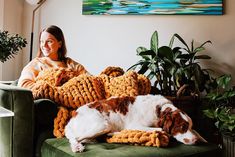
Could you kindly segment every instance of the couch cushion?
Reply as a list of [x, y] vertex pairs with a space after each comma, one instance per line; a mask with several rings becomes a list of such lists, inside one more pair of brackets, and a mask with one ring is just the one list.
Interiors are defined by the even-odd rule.
[[42, 154], [42, 157], [98, 157], [152, 157], [213, 157], [220, 156], [220, 152], [217, 146], [213, 144], [206, 144], [194, 146], [190, 146], [178, 143], [170, 143], [170, 146], [166, 148], [149, 147], [141, 146], [134, 146], [123, 144], [118, 144], [98, 143], [86, 144], [86, 148], [85, 152], [81, 153], [73, 153], [70, 148], [68, 140], [65, 138], [57, 139], [48, 139], [44, 142], [41, 150]]

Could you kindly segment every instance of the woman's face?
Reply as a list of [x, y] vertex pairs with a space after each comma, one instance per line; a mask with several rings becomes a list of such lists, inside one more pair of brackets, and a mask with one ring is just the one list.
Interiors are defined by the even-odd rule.
[[61, 46], [61, 42], [56, 39], [53, 35], [49, 33], [44, 31], [44, 32], [41, 33], [40, 40], [40, 48], [44, 56], [49, 57], [53, 60], [58, 60], [58, 50]]

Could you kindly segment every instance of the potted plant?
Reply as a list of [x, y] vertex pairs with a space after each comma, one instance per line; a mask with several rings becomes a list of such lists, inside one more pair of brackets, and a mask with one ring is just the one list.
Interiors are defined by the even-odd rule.
[[[197, 95], [201, 92], [206, 88], [205, 83], [211, 79], [206, 69], [202, 69], [198, 61], [201, 59], [210, 59], [209, 55], [198, 55], [198, 53], [204, 50], [204, 45], [212, 41], [207, 41], [202, 44], [198, 47], [194, 47], [194, 41], [191, 42], [191, 49], [187, 44], [177, 33], [173, 35], [168, 46], [163, 46], [159, 47], [158, 34], [156, 30], [151, 37], [150, 45], [150, 49], [141, 46], [137, 48], [137, 55], [141, 57], [139, 61], [128, 69], [138, 69], [138, 73], [144, 74], [148, 76], [153, 82], [153, 86], [155, 90], [155, 93], [160, 94], [171, 96], [188, 95]], [[175, 38], [179, 39], [185, 47], [173, 47], [173, 45]]]
[[3, 62], [4, 62], [9, 59], [13, 57], [14, 57], [15, 54], [24, 47], [26, 46], [27, 42], [25, 38], [23, 38], [17, 34], [13, 35], [11, 35], [7, 32], [9, 31], [1, 31], [0, 29], [0, 61]]
[[[150, 79], [153, 84], [151, 94], [161, 94], [171, 99], [176, 106], [182, 109], [190, 115], [192, 119], [196, 122], [197, 105], [199, 102], [197, 101], [199, 96], [201, 92], [205, 91], [210, 80], [211, 79], [207, 70], [202, 68], [198, 62], [202, 59], [210, 59], [209, 55], [200, 55], [199, 53], [205, 49], [204, 46], [208, 43], [212, 42], [208, 40], [196, 48], [194, 44], [194, 41], [192, 41], [190, 46], [184, 41], [182, 37], [177, 34], [173, 35], [170, 40], [169, 45], [165, 46], [159, 46], [158, 33], [156, 30], [151, 36], [150, 45], [150, 49], [141, 46], [137, 48], [137, 55], [142, 58], [135, 64], [131, 66], [128, 70], [131, 69], [137, 70], [138, 73], [147, 75], [146, 76]], [[182, 43], [184, 47], [173, 46], [176, 38]]]
[[231, 86], [231, 75], [223, 75], [215, 79], [212, 90], [207, 94], [206, 98], [209, 100], [210, 104], [210, 108], [207, 109], [203, 111], [206, 116], [211, 119], [215, 122], [215, 125], [218, 129], [222, 136], [222, 144], [224, 151], [224, 156], [229, 157], [234, 157], [235, 153], [233, 149], [235, 148], [235, 110], [234, 103], [235, 91], [234, 87]]

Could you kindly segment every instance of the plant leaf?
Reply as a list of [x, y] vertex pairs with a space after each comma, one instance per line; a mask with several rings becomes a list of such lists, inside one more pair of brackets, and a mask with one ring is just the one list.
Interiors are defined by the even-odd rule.
[[158, 53], [159, 57], [163, 59], [164, 57], [171, 61], [173, 61], [173, 52], [171, 48], [167, 46], [163, 46], [159, 48]]
[[177, 34], [174, 34], [174, 36], [180, 40], [186, 47], [186, 49], [189, 53], [190, 51], [190, 50], [187, 44], [183, 39], [182, 37]]
[[205, 41], [204, 43], [199, 46], [199, 47], [203, 47], [204, 45], [208, 43], [212, 44], [213, 43], [209, 40]]
[[[145, 56], [151, 56], [151, 58], [154, 58], [156, 55], [153, 50], [145, 50], [147, 51], [143, 51], [138, 54], [143, 57]], [[148, 57], [148, 58], [149, 58], [150, 57]]]
[[205, 115], [210, 118], [213, 119], [215, 118], [213, 110], [207, 109], [208, 110], [203, 110], [204, 115]]
[[140, 74], [144, 74], [148, 69], [149, 62], [148, 64], [148, 62], [147, 62], [143, 63], [143, 64], [139, 71], [137, 72]]
[[219, 79], [218, 77], [216, 81], [219, 87], [222, 87], [223, 89], [227, 89], [232, 78], [231, 79], [231, 75], [223, 75], [219, 77]]
[[175, 33], [171, 38], [169, 45], [170, 48], [172, 48], [174, 41], [175, 37]]
[[137, 51], [137, 55], [138, 55], [142, 52], [149, 50], [148, 49], [144, 47], [139, 47], [135, 50]]
[[157, 54], [158, 50], [158, 33], [156, 30], [152, 35], [151, 39], [151, 43], [150, 48], [152, 50]]
[[195, 59], [211, 59], [211, 57], [207, 55], [199, 55], [195, 56]]

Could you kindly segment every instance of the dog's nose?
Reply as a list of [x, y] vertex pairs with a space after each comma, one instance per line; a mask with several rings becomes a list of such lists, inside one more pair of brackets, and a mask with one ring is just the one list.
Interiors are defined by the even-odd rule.
[[183, 140], [185, 144], [189, 144], [190, 142], [191, 141], [187, 138], [184, 138]]
[[199, 140], [197, 138], [187, 139], [189, 138], [184, 138], [183, 140], [185, 144], [190, 144], [188, 145], [199, 143]]
[[198, 138], [193, 138], [192, 141], [193, 144], [197, 144], [201, 142], [200, 141]]

